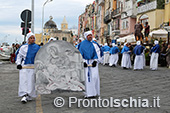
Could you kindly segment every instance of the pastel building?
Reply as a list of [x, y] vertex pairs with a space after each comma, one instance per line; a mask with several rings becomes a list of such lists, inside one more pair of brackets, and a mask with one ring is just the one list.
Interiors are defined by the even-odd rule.
[[129, 35], [133, 33], [134, 33], [134, 27], [136, 23], [136, 17], [137, 11], [136, 6], [136, 2], [133, 1], [135, 0], [124, 0], [123, 3], [123, 9], [121, 13], [120, 26], [120, 34], [121, 38], [123, 36]]

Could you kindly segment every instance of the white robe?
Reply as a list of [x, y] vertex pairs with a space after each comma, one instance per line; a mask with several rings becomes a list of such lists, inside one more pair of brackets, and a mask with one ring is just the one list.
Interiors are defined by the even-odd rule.
[[[97, 63], [96, 67], [88, 67], [84, 68], [85, 70], [85, 90], [86, 88], [85, 96], [88, 97], [95, 96], [99, 96], [100, 94], [100, 82], [98, 69], [98, 65]], [[92, 64], [94, 60], [89, 60], [89, 63], [86, 61], [88, 60], [85, 60], [83, 61], [87, 63], [87, 64]], [[88, 77], [88, 70], [90, 74], [90, 77]]]
[[128, 52], [124, 52], [122, 58], [121, 67], [131, 68], [132, 67], [131, 64], [130, 54]]
[[109, 50], [108, 52], [104, 52], [104, 60], [103, 65], [107, 64], [108, 62], [109, 64], [109, 59], [110, 55], [109, 54]]
[[160, 54], [156, 53], [153, 52], [151, 56], [150, 63], [150, 69], [153, 70], [157, 70], [158, 68], [158, 59], [159, 55]]
[[145, 55], [145, 49], [144, 49], [142, 54], [143, 56], [143, 66], [146, 66], [146, 62]]
[[[32, 97], [36, 97], [35, 84], [35, 78], [34, 69], [21, 69], [19, 72], [19, 88], [18, 95], [21, 97], [27, 94]], [[25, 66], [33, 66], [32, 64], [24, 65], [24, 61], [26, 57], [28, 49], [28, 45], [25, 45], [21, 46], [21, 47], [17, 56], [17, 59], [16, 62], [18, 66], [20, 64], [24, 67]], [[23, 60], [22, 64], [21, 63], [22, 59], [23, 59]]]
[[113, 66], [113, 64], [117, 66], [118, 58], [119, 60], [118, 53], [115, 54], [111, 54], [109, 61], [109, 66]]
[[134, 69], [143, 69], [144, 65], [144, 60], [143, 53], [140, 55], [136, 55], [135, 58], [134, 65]]
[[101, 53], [100, 49], [97, 44], [93, 43], [93, 45], [95, 48], [98, 58], [97, 62], [98, 60], [98, 63], [103, 63], [103, 57], [101, 57]]

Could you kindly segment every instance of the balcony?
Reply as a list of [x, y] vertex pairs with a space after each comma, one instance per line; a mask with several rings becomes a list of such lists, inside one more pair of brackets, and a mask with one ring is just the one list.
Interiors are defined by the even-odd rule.
[[104, 6], [105, 2], [104, 0], [99, 0], [98, 3], [99, 6]]
[[117, 15], [121, 13], [121, 8], [118, 8], [113, 11], [111, 13], [112, 18], [113, 18]]
[[111, 20], [111, 15], [109, 14], [105, 16], [104, 21], [105, 24], [109, 23]]
[[157, 1], [154, 1], [149, 3], [141, 5], [137, 8], [137, 14], [143, 13], [153, 10], [157, 8]]

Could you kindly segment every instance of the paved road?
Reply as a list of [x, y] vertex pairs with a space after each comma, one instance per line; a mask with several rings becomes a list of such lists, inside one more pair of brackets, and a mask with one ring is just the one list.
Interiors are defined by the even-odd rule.
[[[140, 99], [137, 97], [141, 97], [141, 99], [147, 99], [151, 102], [153, 97], [158, 97], [159, 95], [160, 101], [160, 108], [125, 108], [121, 107], [117, 108], [94, 108], [96, 107], [90, 108], [91, 107], [86, 108], [82, 107], [78, 108], [76, 104], [73, 104], [71, 108], [68, 107], [68, 101], [69, 97], [76, 97], [79, 99], [83, 99], [83, 92], [74, 92], [64, 91], [58, 90], [49, 95], [40, 95], [34, 100], [26, 104], [21, 104], [20, 99], [17, 95], [18, 87], [18, 71], [15, 64], [0, 64], [0, 87], [1, 91], [0, 96], [0, 113], [96, 113], [94, 112], [101, 113], [170, 113], [170, 70], [166, 68], [161, 68], [157, 71], [150, 71], [148, 66], [142, 71], [124, 70], [119, 67], [115, 68], [106, 66], [99, 65], [99, 69], [101, 84], [101, 99], [107, 99], [111, 97], [115, 99], [129, 99], [130, 97]], [[63, 97], [65, 100], [65, 105], [60, 108], [56, 108], [53, 103], [53, 102], [56, 97]]]

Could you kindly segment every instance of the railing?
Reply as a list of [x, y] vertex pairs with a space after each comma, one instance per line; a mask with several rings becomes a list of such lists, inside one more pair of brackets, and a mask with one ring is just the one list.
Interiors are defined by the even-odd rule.
[[105, 23], [109, 23], [111, 20], [111, 15], [109, 13], [106, 17], [105, 15], [104, 22]]
[[157, 1], [154, 1], [140, 6], [137, 8], [137, 13], [140, 14], [138, 13], [143, 13], [148, 11], [153, 10], [157, 8]]
[[121, 8], [119, 8], [115, 9], [115, 10], [111, 12], [112, 17], [120, 13], [121, 12]]

